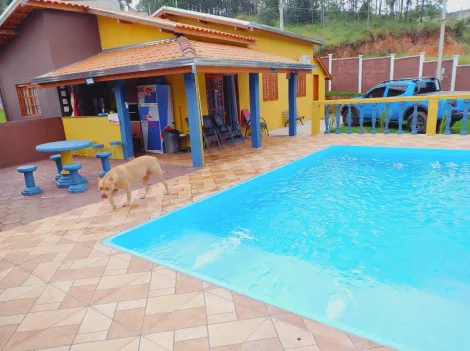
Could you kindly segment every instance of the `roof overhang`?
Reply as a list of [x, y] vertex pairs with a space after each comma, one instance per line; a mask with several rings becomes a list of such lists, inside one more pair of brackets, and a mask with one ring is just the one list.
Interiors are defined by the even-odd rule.
[[326, 43], [320, 40], [308, 37], [295, 33], [255, 22], [246, 21], [237, 19], [214, 15], [194, 11], [164, 6], [151, 15], [154, 17], [161, 17], [167, 15], [180, 16], [195, 19], [199, 21], [204, 21], [231, 26], [238, 28], [248, 29], [251, 30], [256, 29], [296, 39], [318, 45], [323, 45]]
[[[139, 15], [121, 11], [94, 7], [76, 2], [71, 2], [51, 0], [14, 0], [0, 16], [0, 30], [6, 32], [0, 32], [0, 44], [5, 41], [15, 33], [11, 32], [35, 9], [50, 9], [89, 14], [111, 18], [129, 23], [135, 23], [158, 28], [162, 31], [178, 34], [192, 35], [198, 37], [215, 39], [233, 43], [252, 45], [256, 43], [255, 39], [243, 36], [195, 26], [186, 25], [151, 17]], [[18, 20], [13, 17], [18, 15]]]
[[240, 72], [263, 73], [290, 73], [294, 71], [310, 74], [316, 67], [315, 65], [278, 62], [250, 61], [214, 58], [188, 57], [190, 58], [183, 58], [136, 65], [131, 65], [120, 67], [106, 69], [98, 71], [90, 71], [56, 76], [44, 75], [30, 80], [32, 84], [36, 84], [44, 88], [56, 86], [79, 84], [84, 84], [85, 78], [94, 78], [96, 82], [145, 77], [159, 75], [177, 74], [189, 72], [212, 72], [216, 73], [227, 72], [237, 73]]

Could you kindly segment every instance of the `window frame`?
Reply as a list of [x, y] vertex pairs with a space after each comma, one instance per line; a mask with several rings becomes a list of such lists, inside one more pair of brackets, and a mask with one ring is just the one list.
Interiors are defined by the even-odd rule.
[[296, 97], [306, 97], [306, 74], [301, 74], [297, 76], [296, 83]]
[[40, 117], [42, 116], [37, 86], [30, 84], [17, 84], [16, 87], [17, 94], [20, 107], [21, 113], [23, 117]]
[[274, 101], [278, 100], [278, 92], [279, 88], [278, 81], [278, 74], [276, 73], [263, 73], [262, 77], [263, 83], [263, 101]]

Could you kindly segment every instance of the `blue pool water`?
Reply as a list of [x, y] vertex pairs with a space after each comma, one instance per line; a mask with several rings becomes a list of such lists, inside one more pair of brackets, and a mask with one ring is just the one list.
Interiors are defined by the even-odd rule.
[[107, 244], [299, 314], [351, 332], [401, 350], [451, 351], [470, 350], [468, 332], [470, 317], [470, 151], [355, 147], [331, 147], [130, 230], [107, 240]]

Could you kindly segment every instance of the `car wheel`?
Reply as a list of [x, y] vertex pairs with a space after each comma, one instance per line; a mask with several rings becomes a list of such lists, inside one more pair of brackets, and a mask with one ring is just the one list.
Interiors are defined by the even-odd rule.
[[[356, 109], [352, 108], [351, 111], [351, 125], [352, 127], [360, 125], [359, 124], [359, 117], [358, 113]], [[348, 112], [348, 108], [344, 108], [341, 112], [343, 123], [346, 126], [348, 126], [348, 118], [347, 116]]]
[[[426, 132], [427, 114], [426, 112], [422, 111], [418, 111], [417, 119], [416, 124], [416, 129], [418, 134], [422, 134]], [[407, 120], [408, 127], [410, 131], [412, 130], [412, 126], [413, 114], [410, 114]]]

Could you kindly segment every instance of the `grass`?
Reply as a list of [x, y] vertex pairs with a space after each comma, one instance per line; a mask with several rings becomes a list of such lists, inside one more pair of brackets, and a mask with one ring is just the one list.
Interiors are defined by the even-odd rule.
[[[459, 59], [459, 65], [465, 65], [470, 64], [470, 55], [466, 55], [464, 56], [460, 56]], [[426, 54], [425, 61], [432, 61], [437, 60], [438, 57], [436, 56], [427, 56]], [[443, 55], [443, 59], [452, 59], [453, 57], [453, 55]]]
[[[460, 121], [455, 123], [455, 124], [451, 129], [451, 134], [460, 134], [462, 127], [462, 121]], [[389, 126], [390, 133], [396, 133], [398, 130], [398, 123], [391, 123]], [[372, 128], [370, 122], [364, 124], [364, 129], [365, 133], [370, 133]], [[403, 123], [403, 133], [408, 134], [411, 132], [408, 128], [407, 123]], [[346, 126], [341, 126], [340, 129], [341, 133], [347, 133], [348, 127]], [[360, 127], [351, 127], [352, 133], [359, 133]], [[467, 125], [467, 131], [470, 135], [470, 121]], [[376, 127], [377, 134], [382, 133], [379, 127]], [[445, 128], [440, 128], [440, 131], [443, 132]], [[330, 130], [331, 132], [331, 127]]]
[[2, 123], [6, 122], [6, 117], [5, 113], [3, 109], [0, 109], [0, 123]]

